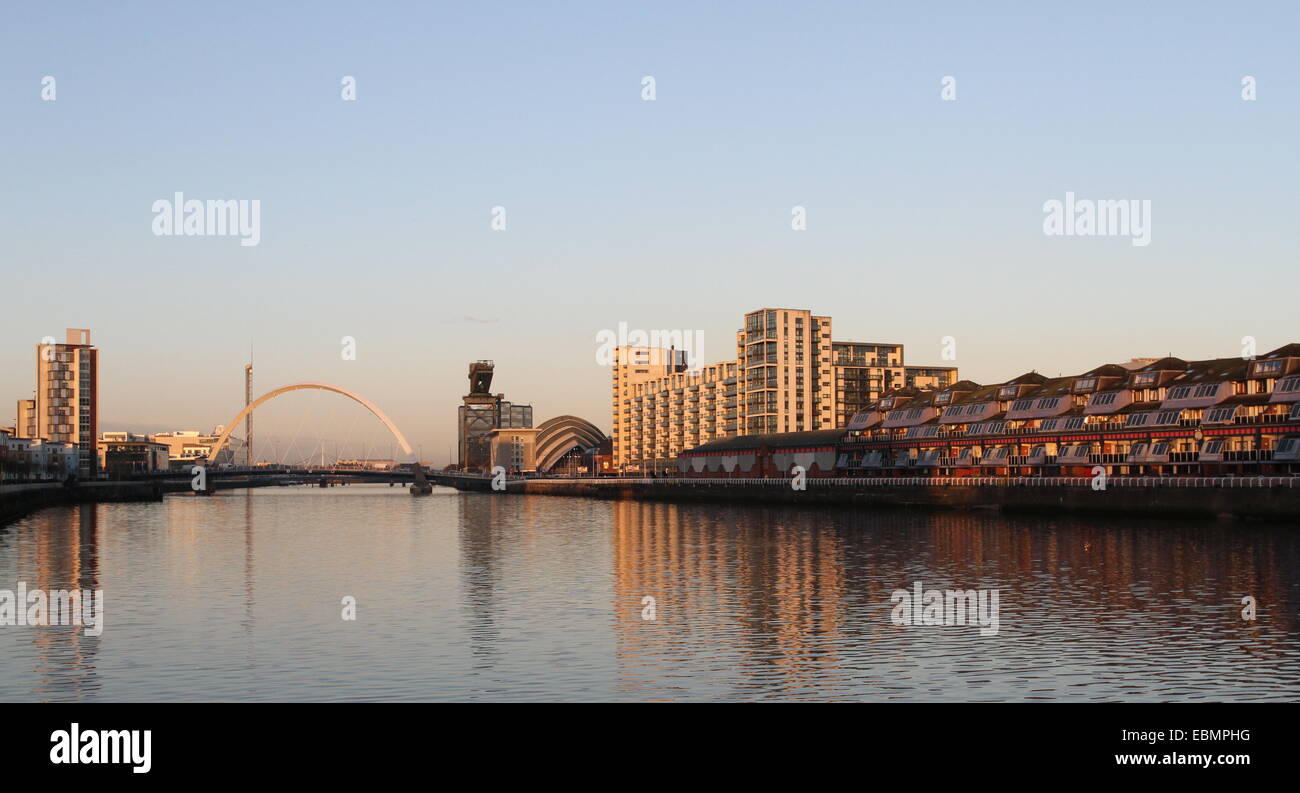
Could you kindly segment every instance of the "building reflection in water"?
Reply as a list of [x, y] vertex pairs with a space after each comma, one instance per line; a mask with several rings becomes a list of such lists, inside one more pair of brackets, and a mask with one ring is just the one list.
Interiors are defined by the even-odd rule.
[[[1294, 699], [1300, 677], [1300, 540], [1289, 527], [1262, 524], [903, 510], [803, 509], [445, 493], [417, 499], [389, 490], [276, 488], [152, 502], [46, 509], [0, 529], [0, 587], [105, 590], [105, 635], [91, 638], [78, 626], [0, 627], [0, 699], [333, 699], [346, 698], [619, 699]], [[1000, 633], [988, 638], [969, 626], [895, 626], [890, 593], [919, 581], [925, 589], [999, 589]], [[364, 617], [357, 624], [338, 619], [341, 596], [357, 595]], [[1258, 599], [1258, 622], [1241, 620], [1241, 597]], [[656, 620], [642, 620], [642, 597], [656, 598]]]
[[[953, 675], [978, 687], [993, 673], [1012, 676], [993, 697], [1033, 698], [1033, 692], [1061, 686], [1071, 659], [1087, 665], [1079, 685], [1097, 684], [1096, 666], [1114, 664], [1117, 677], [1103, 685], [1120, 686], [1126, 673], [1140, 676], [1156, 653], [1216, 654], [1294, 663], [1294, 594], [1286, 590], [1297, 545], [1278, 536], [1278, 528], [1239, 524], [1013, 516], [969, 512], [801, 510], [623, 501], [613, 504], [614, 596], [619, 694], [634, 697], [673, 697], [677, 678], [683, 692], [699, 693], [702, 675], [716, 677], [715, 697], [888, 697], [894, 688], [921, 699], [930, 666], [943, 669], [949, 678], [933, 683], [950, 693]], [[910, 628], [892, 625], [891, 592], [917, 581], [928, 589], [1000, 589], [1000, 632], [995, 638], [961, 627]], [[1198, 677], [1197, 665], [1178, 662], [1152, 674], [1167, 676], [1157, 684], [1171, 692], [1226, 682]], [[1257, 598], [1261, 623], [1241, 620], [1241, 597]], [[656, 598], [657, 620], [642, 619], [641, 598]]]
[[[14, 526], [0, 527], [0, 547], [8, 545], [16, 563], [12, 581], [0, 582], [0, 588], [15, 589], [20, 581], [26, 582], [28, 591], [39, 588], [48, 593], [57, 590], [96, 590], [101, 588], [99, 522], [102, 505], [86, 505], [43, 509], [18, 523], [27, 525], [16, 531]], [[33, 649], [32, 692], [36, 698], [80, 699], [90, 697], [99, 687], [96, 662], [101, 636], [86, 636], [82, 626], [8, 626], [3, 630], [24, 632], [19, 635], [30, 641]]]
[[460, 541], [462, 593], [461, 602], [467, 613], [467, 637], [473, 665], [477, 669], [491, 669], [499, 654], [500, 632], [495, 616], [499, 607], [497, 596], [503, 585], [497, 557], [509, 551], [509, 546], [502, 546], [503, 506], [498, 498], [461, 498], [458, 504], [458, 525], [461, 535]]

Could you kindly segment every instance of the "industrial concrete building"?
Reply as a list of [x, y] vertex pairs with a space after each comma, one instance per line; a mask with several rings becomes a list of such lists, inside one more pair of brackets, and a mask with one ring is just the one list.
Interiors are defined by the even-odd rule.
[[458, 433], [458, 461], [460, 470], [484, 473], [492, 468], [492, 431], [499, 429], [531, 429], [533, 420], [533, 409], [531, 405], [519, 405], [506, 401], [503, 394], [492, 394], [490, 390], [494, 371], [494, 363], [489, 360], [479, 360], [469, 364], [470, 393], [463, 397], [463, 404], [458, 407], [457, 421]]

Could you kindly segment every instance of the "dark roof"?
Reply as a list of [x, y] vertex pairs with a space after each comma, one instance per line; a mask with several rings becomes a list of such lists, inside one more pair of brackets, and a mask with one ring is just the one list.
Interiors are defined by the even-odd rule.
[[708, 453], [757, 449], [764, 446], [774, 448], [814, 446], [837, 443], [842, 439], [846, 431], [842, 429], [831, 429], [780, 433], [747, 435], [718, 439], [687, 450], [692, 453]]
[[1027, 385], [1042, 384], [1047, 382], [1048, 378], [1036, 372], [1030, 371], [999, 385], [1005, 386], [1016, 385]]
[[1282, 358], [1295, 357], [1300, 357], [1300, 343], [1290, 343], [1258, 357], [1264, 359]]
[[1087, 377], [1127, 377], [1131, 371], [1117, 364], [1104, 364], [1086, 372], [1071, 379]]
[[1073, 383], [1076, 378], [1075, 376], [1054, 378], [1048, 380], [1039, 388], [1024, 394], [1022, 398], [1034, 398], [1066, 394], [1070, 394]]
[[1232, 380], [1243, 380], [1247, 378], [1249, 362], [1239, 357], [1233, 357], [1189, 362], [1183, 374], [1169, 382], [1170, 386], [1187, 384], [1216, 383]]
[[1137, 372], [1162, 371], [1180, 371], [1184, 370], [1188, 367], [1188, 363], [1182, 359], [1174, 357], [1165, 357], [1133, 370]]

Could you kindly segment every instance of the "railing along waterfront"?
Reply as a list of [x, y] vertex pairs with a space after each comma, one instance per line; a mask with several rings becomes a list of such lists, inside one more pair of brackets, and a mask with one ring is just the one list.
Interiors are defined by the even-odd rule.
[[[877, 486], [977, 487], [1094, 487], [1098, 480], [1091, 477], [808, 477], [803, 481], [810, 487]], [[1300, 476], [1220, 476], [1216, 477], [1180, 476], [1112, 476], [1105, 479], [1105, 487], [1228, 488], [1300, 488]], [[586, 483], [604, 486], [634, 484], [650, 484], [688, 487], [703, 485], [740, 486], [791, 486], [792, 477], [672, 477], [654, 478], [632, 477], [574, 477], [570, 478], [532, 477], [508, 481]]]

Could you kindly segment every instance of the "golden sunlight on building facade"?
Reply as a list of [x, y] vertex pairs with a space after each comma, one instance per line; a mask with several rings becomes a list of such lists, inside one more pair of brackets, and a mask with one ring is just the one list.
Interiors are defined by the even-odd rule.
[[919, 387], [945, 387], [958, 380], [955, 367], [909, 367], [904, 364], [903, 345], [833, 341], [831, 319], [806, 310], [767, 308], [746, 313], [736, 339], [736, 358], [688, 370], [685, 355], [680, 350], [643, 347], [617, 347], [612, 375], [612, 464], [616, 471], [665, 471], [675, 466], [678, 454], [710, 441], [737, 436], [830, 429], [847, 426], [850, 418], [891, 389], [915, 380]]

